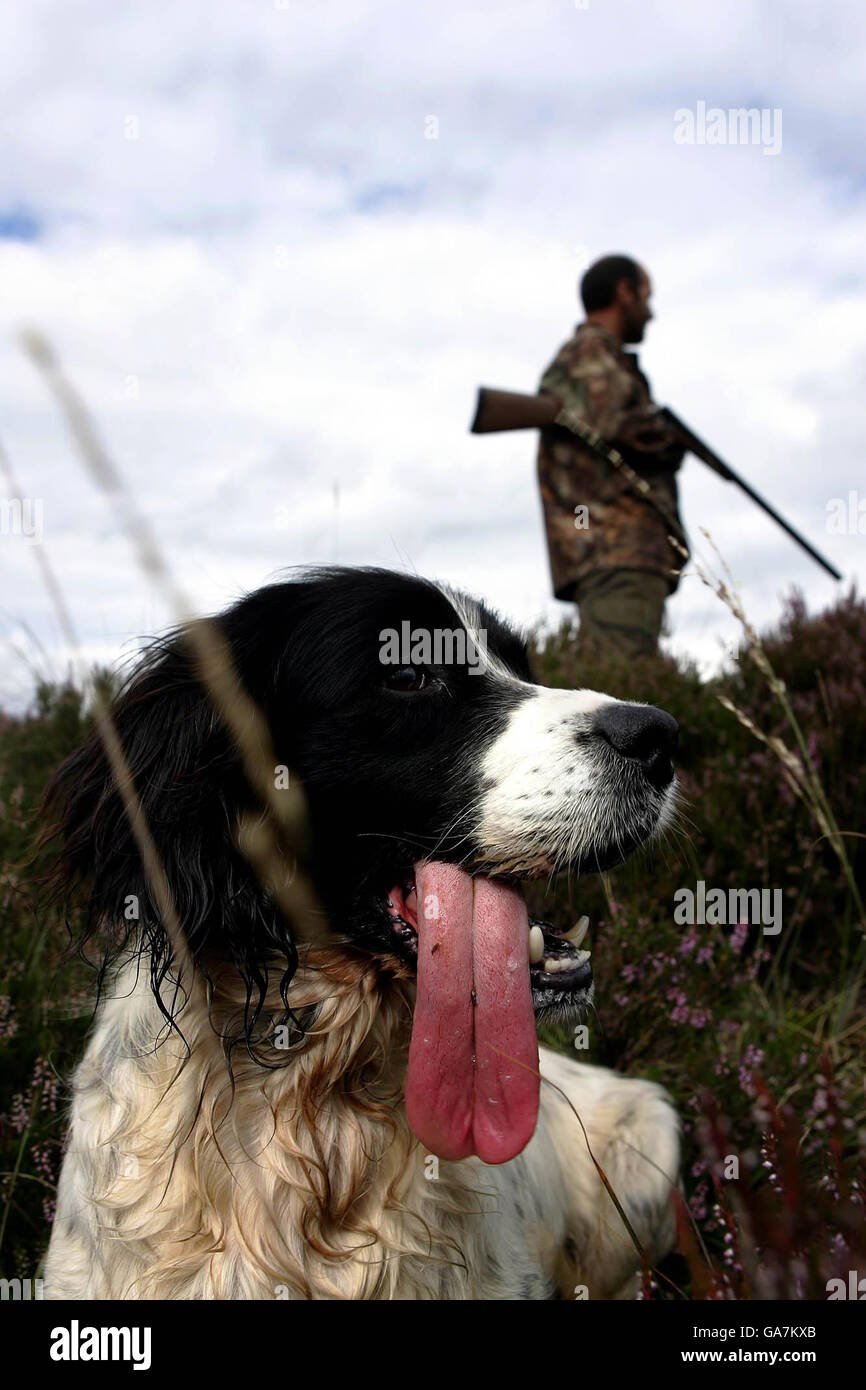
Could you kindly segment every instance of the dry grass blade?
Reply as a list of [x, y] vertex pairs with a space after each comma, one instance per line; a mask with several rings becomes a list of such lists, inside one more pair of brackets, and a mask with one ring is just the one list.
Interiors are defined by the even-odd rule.
[[[170, 940], [178, 979], [187, 971], [187, 979], [192, 977], [192, 964], [160, 857], [150, 832], [116, 728], [101, 690], [97, 687], [94, 692], [95, 717], [98, 730], [149, 882]], [[44, 543], [32, 548], [42, 579], [56, 613], [82, 685], [86, 682], [87, 672], [77, 633], [60, 584], [49, 561]], [[21, 497], [21, 491], [5, 449], [0, 444], [0, 467], [12, 495]]]
[[[50, 344], [39, 334], [30, 330], [22, 336], [22, 345], [44, 378], [59, 407], [87, 470], [114, 507], [146, 576], [160, 589], [183, 626], [184, 636], [194, 654], [198, 674], [238, 750], [247, 779], [262, 803], [263, 816], [257, 832], [255, 854], [251, 861], [299, 939], [321, 941], [325, 930], [325, 919], [310, 881], [297, 864], [306, 849], [306, 802], [297, 779], [290, 777], [287, 786], [278, 787], [275, 772], [277, 765], [266, 720], [239, 680], [228, 645], [216, 623], [195, 617], [188, 601], [176, 584], [152, 530], [98, 436], [84, 404], [60, 368]], [[287, 873], [287, 860], [293, 864]]]
[[[587, 1152], [605, 1189], [615, 1208], [640, 1260], [641, 1267], [645, 1275], [651, 1272], [645, 1247], [641, 1243], [623, 1206], [599, 1161], [592, 1150], [587, 1131], [581, 1116], [566, 1092], [554, 1082], [540, 1073], [538, 1069], [530, 1066], [500, 1049], [496, 1048], [497, 1054], [516, 1066], [537, 1076], [563, 1099], [576, 1119], [581, 1129]], [[634, 1152], [659, 1171], [663, 1172], [656, 1163], [632, 1145], [627, 1145]], [[676, 1191], [676, 1182], [671, 1182], [671, 1191]]]
[[866, 936], [866, 910], [840, 830], [820, 779], [812, 765], [805, 735], [791, 703], [785, 684], [777, 675], [755, 629], [749, 621], [735, 587], [729, 567], [718, 550], [708, 530], [700, 528], [724, 570], [725, 580], [709, 575], [698, 561], [694, 562], [699, 578], [724, 604], [740, 624], [745, 637], [746, 650], [750, 659], [763, 676], [782, 709], [799, 751], [795, 752], [781, 739], [759, 729], [746, 713], [725, 696], [716, 696], [720, 703], [757, 739], [770, 749], [779, 761], [789, 786], [811, 813], [836, 855], [859, 917], [859, 929]]

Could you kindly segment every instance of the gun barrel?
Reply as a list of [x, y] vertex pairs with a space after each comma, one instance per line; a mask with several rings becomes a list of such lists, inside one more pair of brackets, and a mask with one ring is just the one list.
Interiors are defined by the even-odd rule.
[[781, 527], [798, 546], [837, 581], [842, 579], [841, 573], [759, 493], [740, 475], [707, 445], [669, 408], [663, 408], [660, 413], [675, 428], [683, 446], [707, 464], [726, 480], [733, 482], [757, 505]]
[[560, 400], [552, 394], [530, 395], [505, 391], [492, 388], [479, 387], [475, 415], [469, 430], [474, 433], [500, 432], [513, 430], [538, 429], [552, 425], [561, 408]]

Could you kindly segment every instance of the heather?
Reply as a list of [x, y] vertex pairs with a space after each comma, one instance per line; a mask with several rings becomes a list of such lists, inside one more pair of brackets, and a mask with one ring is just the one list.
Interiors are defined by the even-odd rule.
[[[574, 1055], [657, 1080], [669, 1088], [683, 1119], [685, 1154], [678, 1251], [644, 1279], [644, 1298], [826, 1298], [828, 1279], [866, 1272], [863, 1207], [866, 1100], [864, 1094], [864, 800], [860, 771], [866, 746], [866, 604], [852, 591], [820, 614], [809, 614], [800, 596], [791, 595], [774, 630], [757, 637], [744, 629], [743, 647], [720, 676], [710, 680], [669, 659], [599, 667], [581, 660], [570, 625], [536, 644], [538, 677], [552, 685], [585, 686], [660, 705], [679, 719], [682, 805], [666, 839], [611, 873], [531, 890], [533, 910], [564, 927], [588, 913], [598, 993], [586, 1041]], [[37, 797], [54, 767], [84, 736], [92, 722], [88, 700], [68, 683], [40, 684], [25, 718], [0, 717], [0, 1268], [4, 1276], [34, 1277], [47, 1241], [61, 1153], [66, 1081], [89, 1023], [92, 972], [69, 951], [67, 923], [36, 897], [32, 852]], [[701, 882], [709, 889], [762, 889], [782, 895], [781, 931], [772, 935], [748, 920], [688, 925], [675, 920], [675, 893]], [[553, 1030], [550, 1040], [573, 1050], [573, 1036]]]
[[[723, 676], [709, 682], [667, 660], [593, 669], [578, 659], [573, 629], [560, 630], [537, 654], [538, 669], [549, 684], [579, 684], [664, 706], [681, 722], [679, 765], [683, 799], [679, 827], [667, 840], [613, 873], [557, 886], [554, 909], [535, 894], [534, 906], [562, 926], [588, 913], [597, 990], [596, 1016], [589, 1020], [589, 1047], [574, 1055], [662, 1081], [674, 1096], [683, 1119], [686, 1156], [679, 1258], [667, 1261], [646, 1292], [655, 1297], [676, 1297], [678, 1288], [700, 1297], [827, 1297], [827, 1280], [866, 1270], [863, 1206], [866, 1111], [864, 1100], [864, 920], [859, 897], [864, 885], [866, 789], [861, 774], [866, 734], [866, 604], [851, 592], [825, 611], [810, 617], [799, 594], [789, 598], [777, 627], [760, 637], [760, 650], [782, 690], [775, 694], [748, 637]], [[679, 926], [674, 919], [676, 891], [699, 883], [716, 888], [781, 890], [782, 923], [777, 935], [751, 920]], [[796, 791], [776, 740], [796, 758], [797, 738], [786, 708], [792, 712], [804, 740], [810, 773], [819, 780], [848, 858], [847, 870], [807, 802]], [[574, 1042], [559, 1031], [554, 1040], [567, 1047]]]

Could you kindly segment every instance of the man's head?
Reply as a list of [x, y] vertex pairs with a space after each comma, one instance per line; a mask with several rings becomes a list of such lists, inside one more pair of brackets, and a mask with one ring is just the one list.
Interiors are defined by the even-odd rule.
[[653, 316], [650, 306], [652, 287], [648, 274], [637, 262], [628, 256], [618, 254], [604, 257], [594, 263], [584, 274], [580, 283], [580, 295], [589, 320], [603, 325], [624, 343], [640, 343], [643, 339], [645, 326]]

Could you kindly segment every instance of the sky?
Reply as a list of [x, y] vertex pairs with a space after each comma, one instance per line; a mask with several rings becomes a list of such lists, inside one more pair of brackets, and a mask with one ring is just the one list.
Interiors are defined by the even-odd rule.
[[[656, 314], [640, 353], [657, 399], [672, 406], [853, 580], [866, 576], [866, 534], [829, 532], [837, 500], [866, 499], [862, 414], [866, 360], [866, 182], [861, 127], [866, 11], [852, 4], [735, 0], [720, 9], [676, 0], [440, 0], [436, 5], [372, 0], [156, 0], [147, 6], [104, 0], [7, 0], [0, 13], [3, 155], [0, 172], [0, 437], [27, 499], [39, 503], [43, 551], [61, 580], [86, 661], [125, 659], [176, 616], [141, 574], [118, 520], [83, 469], [44, 382], [20, 347], [21, 329], [38, 328], [53, 345], [195, 610], [210, 613], [296, 564], [380, 564], [440, 578], [481, 596], [524, 625], [555, 624], [571, 610], [551, 599], [531, 433], [474, 437], [467, 431], [479, 383], [530, 392], [580, 316], [575, 283], [591, 260], [610, 251], [630, 252], [651, 270]], [[734, 574], [749, 616], [760, 628], [774, 623], [793, 584], [815, 611], [831, 602], [839, 587], [734, 488], [691, 459], [680, 476], [683, 513], [698, 554], [707, 557], [706, 527]], [[64, 676], [71, 653], [40, 581], [32, 541], [5, 511], [0, 535], [0, 706], [23, 709], [37, 676]], [[733, 619], [691, 568], [668, 607], [671, 649], [712, 671], [737, 639]], [[699, 111], [763, 110], [770, 138], [722, 144], [699, 140]], [[694, 142], [682, 141], [683, 112], [694, 114]]]

